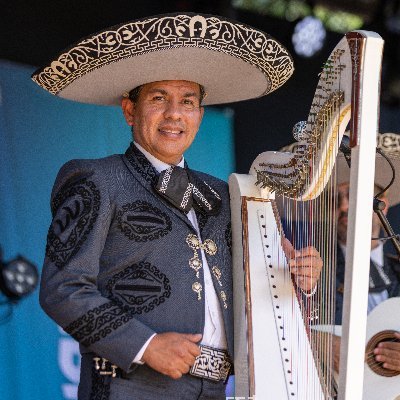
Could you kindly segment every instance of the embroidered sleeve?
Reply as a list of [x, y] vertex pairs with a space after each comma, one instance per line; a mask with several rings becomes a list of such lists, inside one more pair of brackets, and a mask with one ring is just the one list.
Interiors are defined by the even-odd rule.
[[98, 289], [97, 282], [100, 265], [100, 258], [107, 236], [112, 216], [107, 184], [113, 177], [107, 175], [95, 161], [70, 161], [59, 171], [52, 194], [51, 209], [53, 218], [48, 233], [45, 260], [43, 269], [40, 296], [41, 305], [48, 315], [84, 346], [99, 355], [106, 358], [124, 369], [129, 370], [133, 359], [142, 346], [154, 332], [136, 319], [134, 315], [113, 299], [105, 297]]

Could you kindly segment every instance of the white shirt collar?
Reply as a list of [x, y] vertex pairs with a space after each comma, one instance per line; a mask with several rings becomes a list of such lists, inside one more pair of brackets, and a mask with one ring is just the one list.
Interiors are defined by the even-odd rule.
[[371, 252], [370, 256], [373, 262], [374, 262], [380, 266], [383, 266], [384, 262], [384, 258], [383, 245], [384, 244], [380, 243], [375, 248], [371, 250]]
[[[171, 167], [171, 165], [164, 162], [160, 160], [155, 157], [150, 153], [143, 148], [142, 146], [135, 142], [134, 143], [134, 144], [145, 156], [148, 160], [159, 173]], [[184, 158], [183, 155], [181, 161], [176, 165], [183, 168], [184, 168]]]
[[[370, 255], [371, 260], [380, 266], [383, 266], [384, 262], [384, 258], [383, 245], [384, 244], [380, 243], [375, 248], [371, 250]], [[344, 256], [346, 255], [346, 246], [339, 243], [339, 245], [342, 251]]]

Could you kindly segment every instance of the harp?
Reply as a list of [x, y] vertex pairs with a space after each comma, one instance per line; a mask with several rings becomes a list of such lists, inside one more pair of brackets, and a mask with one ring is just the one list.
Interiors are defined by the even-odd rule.
[[[367, 304], [369, 253], [370, 239], [374, 166], [378, 116], [379, 88], [383, 41], [377, 33], [363, 31], [355, 31], [347, 34], [337, 45], [323, 67], [307, 121], [296, 132], [297, 145], [294, 153], [266, 152], [259, 155], [253, 163], [248, 175], [232, 174], [229, 180], [232, 215], [235, 334], [235, 394], [241, 398], [285, 400], [340, 399], [356, 400], [362, 398], [364, 348]], [[334, 384], [329, 336], [320, 332], [333, 324], [335, 241], [334, 230], [328, 229], [328, 225], [334, 225], [334, 203], [329, 188], [334, 188], [334, 167], [341, 140], [349, 123], [351, 134], [350, 138], [351, 154], [350, 197], [347, 238], [345, 304], [343, 323], [340, 373], [338, 387]], [[324, 266], [316, 293], [303, 293], [294, 281], [289, 270], [286, 255], [281, 245], [285, 232], [282, 226], [276, 199], [288, 198], [283, 203], [284, 212], [294, 233], [292, 240], [295, 247], [315, 246], [320, 253]], [[300, 220], [290, 221], [294, 214], [301, 214]], [[307, 221], [310, 216], [315, 218], [314, 222]]]

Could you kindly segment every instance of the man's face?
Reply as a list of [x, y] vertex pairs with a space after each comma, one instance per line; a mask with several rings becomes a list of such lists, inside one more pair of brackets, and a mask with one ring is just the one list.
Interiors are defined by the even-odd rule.
[[126, 98], [122, 100], [122, 107], [126, 121], [133, 128], [135, 141], [151, 154], [163, 162], [170, 164], [178, 164], [184, 152], [189, 148], [195, 137], [200, 125], [204, 111], [200, 104], [200, 88], [197, 83], [186, 81], [160, 81], [143, 85], [136, 103]]
[[[338, 186], [338, 192], [336, 212], [337, 224], [337, 236], [339, 243], [345, 245], [347, 241], [348, 210], [349, 204], [349, 183], [343, 183]], [[380, 220], [374, 212], [372, 218], [372, 237], [378, 237], [380, 232], [381, 227]], [[386, 214], [388, 210], [388, 203], [387, 199], [384, 195], [380, 195], [380, 199], [386, 203], [386, 207], [383, 211], [384, 214]], [[373, 241], [372, 244], [377, 245], [379, 241]], [[379, 189], [375, 187], [375, 193], [378, 193]]]
[[347, 238], [347, 226], [349, 199], [349, 183], [344, 183], [339, 185], [338, 184], [337, 201], [336, 207], [337, 229], [337, 237], [340, 244], [346, 244]]

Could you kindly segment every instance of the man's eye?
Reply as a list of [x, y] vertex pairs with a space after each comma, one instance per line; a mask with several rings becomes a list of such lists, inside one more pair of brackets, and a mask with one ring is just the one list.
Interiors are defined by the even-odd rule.
[[194, 105], [194, 101], [193, 101], [189, 99], [184, 99], [183, 102], [184, 105]]
[[165, 101], [165, 97], [163, 96], [154, 96], [152, 99], [153, 102], [161, 102]]

